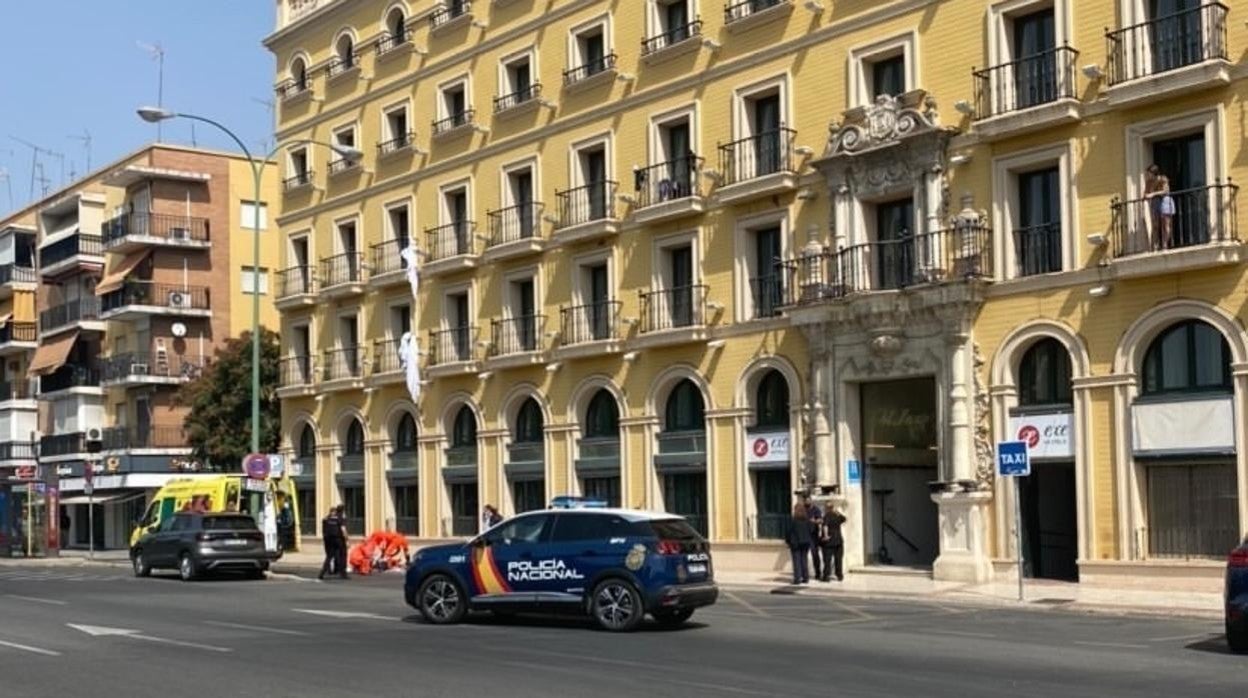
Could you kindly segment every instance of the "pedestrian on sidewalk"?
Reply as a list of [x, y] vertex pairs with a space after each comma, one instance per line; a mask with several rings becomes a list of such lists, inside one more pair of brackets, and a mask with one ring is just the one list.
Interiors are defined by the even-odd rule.
[[807, 515], [807, 508], [805, 504], [799, 502], [794, 506], [792, 516], [786, 531], [785, 539], [790, 550], [793, 569], [793, 584], [809, 584], [808, 558], [810, 554], [812, 540], [810, 521]]
[[339, 543], [336, 552], [336, 565], [337, 571], [341, 579], [345, 580], [349, 579], [347, 562], [349, 541], [349, 532], [346, 526], [345, 506], [340, 504], [335, 509], [336, 517], [338, 521], [339, 539]]
[[503, 518], [496, 507], [491, 504], [487, 504], [483, 507], [482, 516], [482, 531], [488, 530], [502, 522]]
[[843, 553], [844, 549], [842, 525], [847, 519], [836, 507], [829, 507], [828, 512], [823, 518], [819, 531], [818, 541], [820, 550], [822, 554], [822, 576], [817, 576], [822, 582], [829, 582], [834, 570], [837, 581], [843, 581]]
[[339, 572], [339, 568], [336, 567], [339, 555], [338, 550], [342, 542], [342, 527], [337, 515], [337, 508], [332, 506], [321, 522], [321, 531], [325, 557], [318, 578], [323, 580], [327, 574], [334, 574]]
[[811, 530], [811, 563], [815, 578], [820, 579], [824, 575], [820, 555], [820, 548], [817, 543], [823, 516], [823, 512], [813, 501], [808, 493], [802, 496], [802, 501]]

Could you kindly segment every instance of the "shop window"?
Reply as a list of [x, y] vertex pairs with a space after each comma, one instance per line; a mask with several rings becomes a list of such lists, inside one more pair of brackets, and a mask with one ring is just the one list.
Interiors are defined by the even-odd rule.
[[1035, 343], [1024, 355], [1020, 363], [1018, 388], [1020, 405], [1054, 405], [1069, 404], [1073, 403], [1071, 383], [1071, 366], [1069, 354], [1064, 345], [1056, 339], [1046, 338]]
[[1214, 327], [1199, 321], [1186, 321], [1169, 328], [1150, 345], [1144, 359], [1142, 392], [1146, 395], [1199, 392], [1231, 392], [1230, 351], [1225, 339]]
[[682, 380], [673, 390], [666, 403], [664, 431], [669, 432], [704, 430], [704, 405], [701, 393], [695, 385], [689, 380]]

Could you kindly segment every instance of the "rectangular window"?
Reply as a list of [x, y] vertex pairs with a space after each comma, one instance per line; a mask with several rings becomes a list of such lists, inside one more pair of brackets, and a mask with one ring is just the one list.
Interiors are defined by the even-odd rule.
[[693, 301], [694, 293], [694, 276], [692, 248], [689, 244], [667, 249], [667, 295], [669, 319], [672, 327], [688, 327], [694, 323]]
[[1017, 274], [1023, 276], [1054, 272], [1062, 270], [1062, 247], [1061, 206], [1059, 186], [1059, 170], [1057, 165], [1043, 169], [1017, 174], [1018, 200], [1018, 227], [1015, 231], [1015, 246], [1017, 257]]
[[411, 234], [410, 225], [410, 212], [408, 204], [399, 204], [386, 208], [388, 230], [391, 239], [397, 241], [397, 246], [400, 251], [408, 246]]
[[601, 24], [577, 34], [577, 45], [580, 55], [581, 66], [585, 68], [586, 75], [593, 75], [605, 69], [604, 63], [606, 52], [605, 29]]
[[406, 104], [389, 110], [385, 114], [385, 137], [386, 141], [398, 143], [401, 139], [405, 144], [409, 132], [408, 113]]
[[[243, 266], [241, 273], [241, 291], [246, 294], [258, 293], [266, 296], [269, 292], [269, 269], [262, 267], [259, 269], [258, 280], [254, 268], [249, 266]], [[257, 291], [257, 282], [259, 291]]]
[[390, 311], [390, 318], [391, 336], [396, 339], [400, 338], [405, 334], [412, 330], [411, 311], [411, 307], [408, 303], [399, 305], [391, 306]]
[[1014, 92], [1016, 107], [1020, 109], [1050, 102], [1056, 100], [1058, 83], [1057, 68], [1055, 11], [1050, 7], [1039, 11], [1016, 17], [1012, 20], [1011, 51], [1014, 62]]
[[471, 319], [468, 292], [452, 293], [446, 297], [447, 305], [447, 314], [446, 321], [451, 334], [450, 345], [443, 348], [449, 349], [452, 355], [452, 360], [461, 361], [469, 360], [472, 355]]
[[754, 318], [758, 319], [777, 316], [783, 299], [781, 282], [782, 278], [781, 269], [782, 242], [780, 226], [770, 226], [753, 232], [755, 247], [755, 255], [754, 264], [755, 276], [751, 281]]
[[905, 55], [900, 53], [890, 57], [877, 59], [870, 62], [871, 78], [871, 93], [872, 99], [882, 95], [891, 96], [896, 96], [906, 92], [905, 65]]
[[1147, 465], [1148, 533], [1149, 555], [1154, 558], [1203, 558], [1220, 559], [1240, 541], [1236, 491], [1236, 469], [1233, 463]]
[[579, 207], [584, 204], [584, 220], [600, 220], [607, 217], [608, 208], [606, 150], [602, 145], [581, 150], [578, 154], [579, 173], [583, 187], [583, 195], [575, 198], [573, 205]]
[[254, 201], [242, 201], [240, 205], [240, 224], [243, 229], [248, 230], [258, 229], [263, 230], [267, 230], [267, 203], [263, 202], [259, 203], [258, 208]]
[[876, 287], [882, 289], [904, 288], [913, 284], [915, 267], [914, 208], [913, 199], [907, 198], [876, 205], [876, 270]]

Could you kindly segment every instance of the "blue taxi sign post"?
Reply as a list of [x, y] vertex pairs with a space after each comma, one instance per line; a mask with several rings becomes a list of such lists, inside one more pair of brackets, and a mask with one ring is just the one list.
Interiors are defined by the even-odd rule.
[[997, 470], [1000, 477], [1016, 478], [1013, 484], [1015, 499], [1015, 530], [1018, 584], [1018, 598], [1020, 602], [1024, 600], [1024, 566], [1022, 541], [1021, 486], [1017, 478], [1030, 476], [1030, 464], [1027, 441], [1004, 441], [997, 444]]

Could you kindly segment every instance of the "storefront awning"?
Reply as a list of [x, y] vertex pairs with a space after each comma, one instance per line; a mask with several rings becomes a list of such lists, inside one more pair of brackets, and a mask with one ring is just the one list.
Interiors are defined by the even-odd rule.
[[120, 262], [107, 274], [101, 280], [96, 287], [96, 295], [104, 295], [123, 287], [127, 276], [140, 264], [147, 258], [151, 251], [146, 249], [131, 253]]
[[48, 343], [38, 346], [30, 364], [28, 372], [30, 376], [42, 375], [53, 371], [65, 364], [78, 337], [78, 332], [74, 331], [66, 334]]
[[75, 505], [102, 504], [117, 504], [146, 496], [143, 491], [131, 491], [129, 492], [121, 492], [98, 495], [90, 497], [84, 495], [62, 498], [59, 503], [63, 506]]

